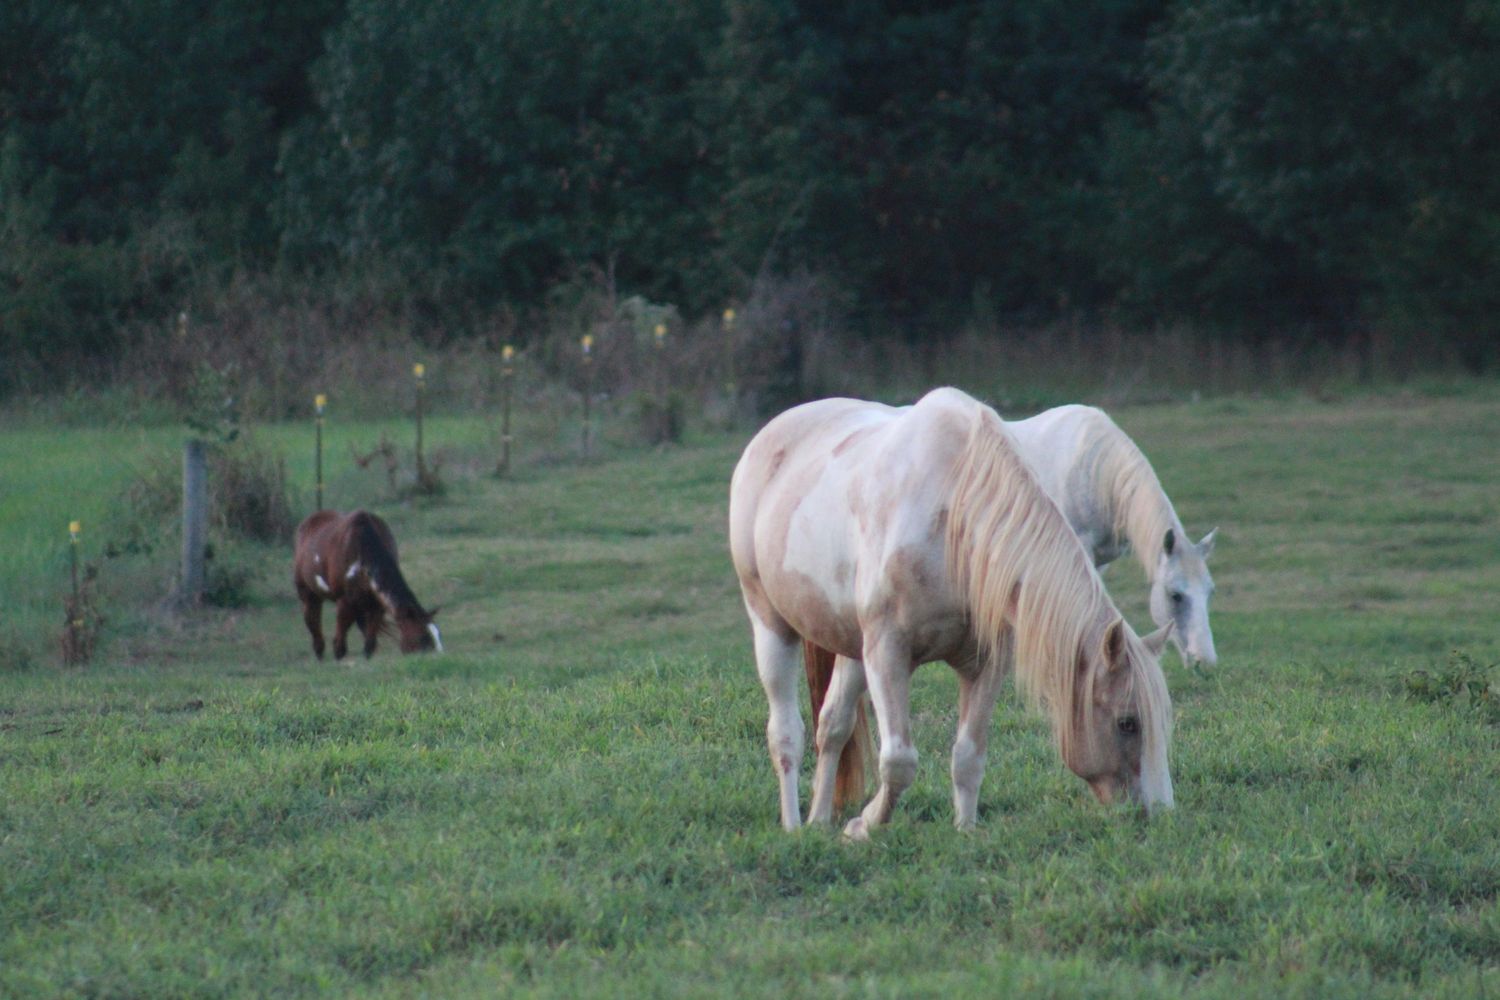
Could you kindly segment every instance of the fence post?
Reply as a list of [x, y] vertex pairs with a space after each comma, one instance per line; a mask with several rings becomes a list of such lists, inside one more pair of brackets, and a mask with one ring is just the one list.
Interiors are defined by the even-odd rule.
[[668, 329], [665, 323], [656, 323], [653, 332], [654, 337], [656, 413], [653, 434], [656, 444], [666, 444], [672, 440], [672, 424], [669, 400], [669, 384], [665, 353], [665, 339]]
[[590, 457], [591, 443], [591, 403], [593, 384], [593, 372], [591, 351], [594, 337], [586, 333], [581, 339], [582, 355], [582, 362], [584, 370], [582, 452], [584, 459]]
[[324, 510], [324, 483], [322, 458], [323, 454], [323, 444], [322, 440], [326, 399], [325, 394], [316, 394], [315, 399], [315, 457], [316, 497], [315, 510]]
[[[71, 575], [73, 606], [75, 610], [79, 605], [80, 593], [78, 575], [78, 551], [81, 529], [81, 522], [73, 519], [69, 524]], [[80, 623], [75, 612], [70, 618], [70, 626], [76, 628]]]
[[179, 604], [186, 607], [195, 607], [201, 604], [205, 581], [205, 554], [207, 511], [206, 468], [204, 442], [198, 439], [190, 439], [184, 443], [183, 458], [183, 525], [181, 562], [181, 590], [179, 596]]
[[511, 420], [514, 368], [514, 348], [507, 344], [502, 349], [502, 408], [501, 453], [496, 472], [496, 476], [503, 476], [509, 473], [511, 452]]
[[416, 404], [415, 408], [416, 442], [415, 446], [418, 487], [425, 490], [429, 480], [423, 452], [423, 418], [425, 379], [425, 365], [417, 362], [412, 369], [416, 380]]
[[728, 424], [734, 426], [738, 415], [734, 331], [736, 315], [734, 308], [726, 308], [722, 315], [725, 344], [725, 366], [726, 374], [725, 389], [727, 400]]

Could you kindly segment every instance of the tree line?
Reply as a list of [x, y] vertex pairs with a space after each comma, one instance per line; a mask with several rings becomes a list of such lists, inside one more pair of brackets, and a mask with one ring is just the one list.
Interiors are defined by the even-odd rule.
[[764, 274], [815, 273], [842, 290], [857, 324], [933, 335], [979, 313], [1023, 324], [1087, 315], [1134, 325], [1184, 324], [1228, 336], [1339, 338], [1371, 332], [1440, 344], [1476, 369], [1500, 361], [1493, 330], [1500, 280], [1500, 4], [1332, 0], [829, 0], [516, 0], [487, 4], [453, 0], [13, 0], [0, 6], [0, 343], [9, 379], [44, 385], [128, 352], [133, 334], [246, 273], [305, 289], [358, 274], [360, 288], [430, 308], [460, 331], [491, 311], [542, 308], [553, 289], [595, 268], [623, 288], [698, 315], [746, 294]]

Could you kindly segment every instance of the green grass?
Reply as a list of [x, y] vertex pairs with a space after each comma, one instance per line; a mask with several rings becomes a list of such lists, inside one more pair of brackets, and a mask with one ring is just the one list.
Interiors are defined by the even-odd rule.
[[[66, 577], [66, 519], [84, 517], [87, 545], [102, 537], [121, 481], [177, 446], [177, 433], [74, 430], [0, 433], [7, 478], [0, 591], [10, 608], [0, 662], [0, 995], [710, 996], [1405, 997], [1500, 995], [1500, 730], [1465, 700], [1410, 697], [1413, 672], [1441, 673], [1456, 647], [1482, 666], [1500, 660], [1500, 386], [1479, 383], [1460, 392], [1362, 397], [1336, 402], [1246, 399], [1123, 409], [1115, 416], [1148, 452], [1195, 538], [1217, 523], [1215, 631], [1222, 664], [1204, 677], [1166, 661], [1177, 713], [1173, 766], [1179, 809], [1149, 824], [1099, 806], [1058, 761], [1044, 723], [1006, 698], [997, 714], [977, 833], [953, 831], [946, 769], [956, 687], [947, 668], [924, 667], [913, 688], [920, 775], [889, 827], [861, 846], [824, 831], [782, 834], [764, 741], [765, 710], [722, 534], [728, 478], [743, 438], [702, 434], [680, 449], [636, 451], [617, 445], [587, 465], [538, 449], [507, 482], [486, 476], [494, 430], [481, 419], [439, 420], [429, 439], [450, 450], [446, 498], [405, 504], [386, 496], [383, 473], [351, 469], [346, 441], [374, 442], [379, 426], [331, 429], [331, 500], [374, 507], [393, 523], [409, 580], [424, 602], [441, 605], [447, 655], [315, 663], [287, 582], [289, 552], [243, 549], [252, 576], [247, 607], [180, 618], [154, 605], [170, 581], [170, 556], [102, 561], [105, 642], [91, 667], [62, 671], [52, 658]], [[310, 496], [307, 427], [275, 427], [259, 437], [287, 451], [297, 489]], [[1145, 625], [1145, 586], [1125, 560], [1105, 576], [1132, 621]]]

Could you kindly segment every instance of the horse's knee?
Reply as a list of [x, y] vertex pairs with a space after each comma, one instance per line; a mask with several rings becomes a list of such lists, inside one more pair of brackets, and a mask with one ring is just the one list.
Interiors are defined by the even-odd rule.
[[880, 757], [880, 770], [882, 782], [894, 792], [898, 792], [907, 788], [914, 782], [917, 766], [917, 753], [914, 748], [905, 746], [882, 751]]
[[801, 751], [805, 735], [801, 718], [795, 715], [787, 717], [782, 716], [778, 713], [773, 713], [768, 721], [766, 730], [768, 743], [771, 745], [773, 754], [780, 748]]

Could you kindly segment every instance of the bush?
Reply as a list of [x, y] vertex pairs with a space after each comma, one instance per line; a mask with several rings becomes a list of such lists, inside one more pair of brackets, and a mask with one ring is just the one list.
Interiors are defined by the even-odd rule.
[[[251, 438], [243, 437], [234, 442], [210, 449], [208, 479], [210, 529], [222, 537], [273, 545], [289, 542], [296, 523], [287, 491], [285, 457], [266, 450]], [[165, 455], [133, 477], [114, 506], [125, 513], [115, 519], [115, 531], [105, 544], [105, 554], [110, 558], [133, 554], [150, 555], [166, 539], [177, 539], [174, 527], [181, 511], [181, 459], [175, 455]]]
[[210, 463], [211, 523], [227, 536], [270, 544], [289, 542], [296, 523], [287, 493], [285, 458], [278, 454], [273, 454], [249, 440], [242, 439], [216, 450]]
[[1418, 701], [1436, 704], [1465, 704], [1479, 713], [1490, 724], [1500, 724], [1500, 685], [1492, 678], [1500, 664], [1481, 665], [1464, 651], [1453, 651], [1446, 667], [1436, 671], [1416, 670], [1402, 678], [1407, 695]]

